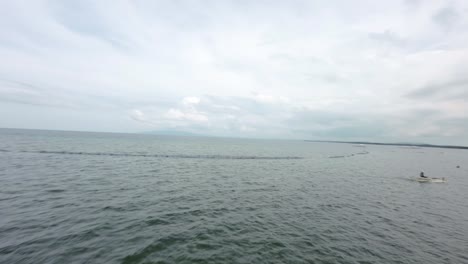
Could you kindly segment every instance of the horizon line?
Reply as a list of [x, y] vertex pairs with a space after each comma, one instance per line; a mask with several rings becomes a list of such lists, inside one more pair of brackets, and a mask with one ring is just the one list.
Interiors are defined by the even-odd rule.
[[456, 145], [443, 145], [439, 144], [419, 143], [393, 143], [379, 142], [357, 141], [350, 141], [328, 140], [305, 140], [303, 141], [310, 142], [314, 142], [335, 143], [352, 144], [373, 145], [394, 146], [403, 146], [416, 147], [437, 148], [459, 149], [467, 149], [468, 151], [468, 146]]

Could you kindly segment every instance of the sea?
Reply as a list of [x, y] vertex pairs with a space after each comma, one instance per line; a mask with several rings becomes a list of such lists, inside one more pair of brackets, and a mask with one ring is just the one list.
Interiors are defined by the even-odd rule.
[[[362, 145], [301, 141], [169, 136], [138, 134], [99, 133], [6, 129], [0, 129], [0, 263], [213, 263], [468, 263], [468, 150], [393, 146]], [[446, 177], [447, 183], [422, 183], [415, 181], [421, 170], [429, 177]]]

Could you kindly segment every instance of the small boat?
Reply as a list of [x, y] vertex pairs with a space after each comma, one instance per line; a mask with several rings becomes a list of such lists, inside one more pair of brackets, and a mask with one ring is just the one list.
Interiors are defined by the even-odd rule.
[[435, 183], [444, 183], [448, 181], [444, 178], [430, 178], [420, 177], [416, 179], [416, 181], [426, 183], [426, 182]]

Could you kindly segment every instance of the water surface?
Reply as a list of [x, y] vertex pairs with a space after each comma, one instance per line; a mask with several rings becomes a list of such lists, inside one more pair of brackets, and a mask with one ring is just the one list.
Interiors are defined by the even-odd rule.
[[[468, 263], [468, 164], [468, 150], [385, 146], [354, 146], [350, 144], [318, 143], [298, 141], [258, 140], [48, 131], [1, 129], [0, 136], [0, 263]], [[428, 176], [448, 178], [447, 184], [430, 184], [411, 181], [422, 169]]]

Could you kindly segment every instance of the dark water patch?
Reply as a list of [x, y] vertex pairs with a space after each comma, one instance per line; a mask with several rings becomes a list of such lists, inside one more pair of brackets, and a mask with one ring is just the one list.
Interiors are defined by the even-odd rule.
[[[169, 236], [158, 240], [152, 244], [146, 247], [142, 250], [131, 255], [124, 257], [121, 263], [124, 264], [129, 264], [142, 263], [147, 257], [151, 255], [162, 251], [176, 244], [181, 243], [185, 243], [186, 239], [175, 235]], [[161, 263], [167, 263], [165, 262], [158, 262]]]
[[335, 156], [330, 156], [328, 157], [333, 159], [336, 158], [344, 158], [347, 156], [341, 155], [337, 155]]
[[107, 206], [105, 207], [101, 210], [106, 211], [110, 211], [123, 212], [127, 211], [127, 208], [116, 206]]
[[361, 152], [355, 153], [355, 155], [365, 155], [370, 153], [368, 151], [365, 151]]
[[192, 210], [187, 210], [179, 212], [174, 212], [163, 214], [164, 217], [169, 219], [173, 219], [174, 220], [178, 218], [185, 218], [189, 216], [201, 216], [205, 214], [206, 213], [202, 210], [196, 209]]
[[69, 242], [76, 243], [84, 241], [88, 241], [94, 238], [100, 237], [99, 236], [99, 234], [94, 230], [86, 230], [86, 231], [70, 234], [60, 237], [54, 241], [55, 244], [59, 244]]
[[347, 208], [351, 206], [351, 204], [345, 203], [328, 203], [326, 204], [320, 204], [319, 207], [323, 209], [330, 209], [328, 208], [336, 209]]
[[453, 221], [454, 219], [449, 216], [443, 214], [437, 213], [426, 211], [422, 213], [424, 213], [424, 214], [435, 217], [436, 218], [438, 218], [438, 221]]
[[51, 190], [46, 190], [46, 192], [53, 193], [61, 193], [67, 191], [63, 189], [49, 189]]
[[327, 157], [329, 158], [333, 158], [331, 159], [338, 158], [343, 158], [352, 157], [356, 155], [365, 155], [370, 153], [367, 151], [363, 151], [361, 152], [353, 153], [346, 155], [337, 155]]
[[220, 159], [243, 160], [282, 160], [303, 159], [303, 157], [295, 156], [266, 156], [232, 155], [196, 155], [174, 154], [147, 154], [125, 153], [120, 153], [98, 152], [85, 152], [63, 151], [50, 151], [42, 150], [40, 151], [21, 151], [28, 153], [48, 154], [65, 155], [76, 155], [99, 156], [104, 156], [127, 157], [138, 157], [161, 158], [184, 159]]
[[166, 221], [162, 219], [151, 219], [146, 221], [146, 224], [150, 226], [159, 225], [166, 225], [171, 223], [168, 221]]
[[16, 226], [11, 226], [9, 227], [0, 227], [0, 234], [4, 234], [9, 232], [13, 232], [21, 230], [21, 228]]
[[16, 196], [10, 196], [6, 198], [0, 198], [0, 201], [2, 201], [15, 200], [21, 197], [22, 196], [18, 195]]
[[196, 251], [197, 250], [214, 250], [220, 247], [221, 246], [209, 243], [196, 243], [194, 247]]

